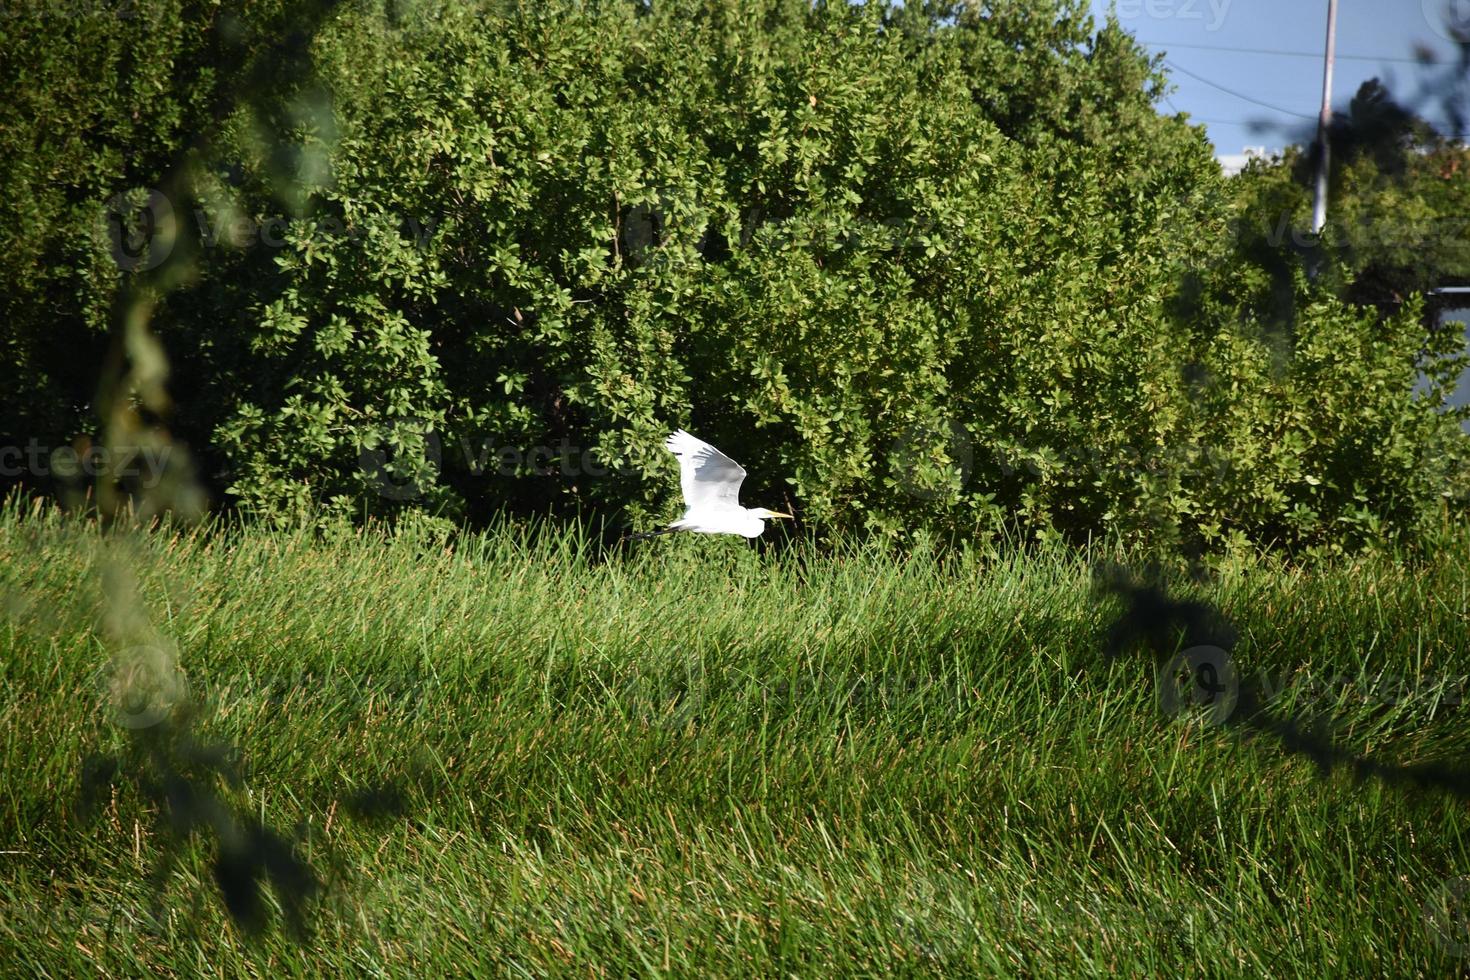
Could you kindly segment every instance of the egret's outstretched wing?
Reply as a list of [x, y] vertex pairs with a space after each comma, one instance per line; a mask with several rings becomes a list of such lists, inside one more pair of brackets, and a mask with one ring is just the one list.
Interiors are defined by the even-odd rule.
[[746, 472], [740, 465], [712, 446], [681, 429], [668, 437], [665, 447], [679, 459], [682, 493], [687, 507], [693, 509], [704, 507], [738, 507], [738, 493]]

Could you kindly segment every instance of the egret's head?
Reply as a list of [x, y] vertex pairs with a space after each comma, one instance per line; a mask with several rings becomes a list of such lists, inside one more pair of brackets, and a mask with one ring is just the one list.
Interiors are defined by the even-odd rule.
[[755, 508], [750, 512], [756, 517], [763, 519], [788, 518], [792, 518], [793, 515], [785, 513], [772, 511], [764, 508]]

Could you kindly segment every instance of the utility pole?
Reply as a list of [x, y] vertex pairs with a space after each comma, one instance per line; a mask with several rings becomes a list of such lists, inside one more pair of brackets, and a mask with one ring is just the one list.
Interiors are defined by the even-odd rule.
[[1328, 130], [1331, 120], [1332, 77], [1335, 47], [1335, 30], [1337, 7], [1337, 0], [1328, 0], [1328, 12], [1324, 63], [1323, 90], [1317, 137], [1318, 151], [1314, 195], [1312, 227], [1313, 234], [1320, 234], [1326, 222], [1329, 162]]

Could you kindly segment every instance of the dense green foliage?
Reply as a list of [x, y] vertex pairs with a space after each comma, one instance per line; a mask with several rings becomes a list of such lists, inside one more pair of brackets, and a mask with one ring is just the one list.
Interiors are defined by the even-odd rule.
[[[0, 436], [6, 445], [23, 445], [33, 437], [49, 449], [97, 426], [91, 413], [120, 266], [111, 245], [125, 238], [105, 221], [113, 195], [129, 193], [141, 199], [191, 140], [233, 104], [242, 68], [272, 39], [286, 32], [285, 2], [251, 2], [248, 19], [229, 14], [218, 3], [195, 0], [11, 0], [0, 16], [0, 159], [0, 351], [8, 381], [0, 390]], [[181, 212], [189, 202], [172, 203]]]
[[[1363, 315], [1315, 287], [1293, 287], [1298, 334], [1282, 351], [1234, 297], [1230, 199], [1201, 131], [1154, 111], [1165, 79], [1117, 24], [1095, 25], [1077, 1], [902, 6], [696, 0], [651, 4], [348, 3], [306, 45], [315, 76], [226, 111], [239, 72], [206, 69], [222, 50], [240, 65], [279, 27], [268, 4], [224, 32], [218, 6], [159, 1], [136, 18], [71, 21], [15, 58], [11, 77], [86, 137], [44, 156], [26, 144], [33, 127], [4, 128], [20, 165], [0, 199], [18, 210], [4, 330], [27, 383], [0, 406], [15, 441], [59, 445], [90, 428], [88, 374], [116, 287], [117, 236], [95, 235], [97, 214], [115, 191], [140, 204], [187, 133], [212, 135], [190, 156], [189, 196], [166, 207], [201, 233], [195, 282], [166, 296], [152, 322], [173, 360], [174, 425], [228, 499], [263, 514], [386, 513], [409, 507], [480, 519], [500, 509], [601, 512], [644, 525], [669, 508], [675, 481], [660, 437], [684, 425], [746, 463], [752, 502], [795, 507], [815, 531], [986, 537], [1012, 518], [1034, 535], [1078, 538], [1106, 531], [1199, 549], [1234, 540], [1331, 550], [1438, 527], [1459, 461], [1455, 421], [1412, 392], [1416, 371], [1452, 350], [1404, 320]], [[78, 85], [39, 86], [24, 78], [54, 78], [95, 47], [100, 69]], [[159, 256], [123, 253], [126, 283]], [[1180, 302], [1204, 274], [1203, 303]]]
[[1311, 233], [1312, 157], [1293, 148], [1275, 159], [1254, 161], [1230, 182], [1229, 249], [1219, 262], [1193, 271], [1178, 301], [1180, 317], [1214, 326], [1202, 389], [1209, 418], [1201, 441], [1232, 461], [1205, 495], [1207, 510], [1222, 517], [1216, 529], [1241, 531], [1252, 539], [1372, 541], [1400, 529], [1420, 538], [1444, 518], [1425, 503], [1441, 495], [1451, 513], [1461, 513], [1467, 492], [1464, 437], [1446, 424], [1435, 388], [1448, 395], [1462, 370], [1464, 339], [1457, 325], [1439, 327], [1440, 313], [1452, 300], [1424, 296], [1430, 288], [1470, 281], [1470, 161], [1465, 146], [1446, 140], [1397, 103], [1376, 81], [1365, 84], [1331, 131], [1330, 219], [1321, 236]]
[[[1443, 903], [1470, 868], [1464, 804], [1339, 773], [1325, 780], [1307, 757], [1284, 755], [1276, 740], [1160, 717], [1147, 659], [1099, 660], [1111, 606], [1091, 596], [1086, 563], [1062, 548], [966, 562], [855, 549], [836, 559], [805, 548], [762, 557], [738, 540], [674, 540], [596, 565], [579, 537], [468, 536], [451, 549], [428, 533], [274, 533], [262, 530], [114, 536], [12, 508], [0, 520], [0, 766], [7, 778], [0, 818], [0, 962], [29, 975], [491, 974], [496, 975], [1323, 975], [1447, 976], [1464, 965], [1465, 909]], [[1430, 564], [1411, 570], [1390, 562], [1326, 563], [1310, 573], [1235, 562], [1198, 595], [1220, 604], [1239, 627], [1238, 670], [1253, 683], [1266, 671], [1273, 715], [1315, 714], [1344, 746], [1384, 763], [1453, 763], [1466, 755], [1470, 551], [1463, 539]], [[90, 817], [72, 806], [91, 753], [122, 754], [150, 730], [115, 725], [107, 656], [146, 642], [176, 650], [206, 738], [238, 749], [243, 781], [212, 783], [224, 798], [288, 834], [326, 883], [302, 942], [275, 923], [255, 940], [228, 924], [202, 836], [166, 864], [167, 819], [121, 779]], [[398, 787], [402, 806], [368, 823], [349, 814], [365, 787]]]
[[[1299, 313], [1291, 278], [1304, 262], [1317, 270], [1321, 287], [1356, 305], [1372, 307], [1387, 316], [1417, 295], [1442, 286], [1470, 284], [1470, 148], [1447, 139], [1399, 104], [1375, 79], [1364, 84], [1330, 131], [1331, 157], [1328, 220], [1322, 236], [1310, 232], [1313, 155], [1293, 146], [1276, 158], [1255, 160], [1232, 182], [1234, 202], [1233, 231], [1237, 262], [1267, 275], [1269, 284], [1234, 271], [1227, 284], [1240, 292], [1251, 292], [1252, 312], [1266, 322], [1289, 324]], [[1464, 300], [1447, 297], [1426, 302], [1425, 324], [1432, 327], [1441, 310]]]
[[[280, 508], [320, 495], [373, 500], [380, 472], [357, 464], [382, 430], [403, 434], [419, 418], [434, 426], [444, 480], [423, 480], [428, 504], [485, 492], [472, 470], [487, 447], [588, 446], [612, 472], [603, 478], [527, 481], [604, 506], [663, 502], [669, 490], [660, 434], [682, 423], [727, 449], [757, 475], [752, 495], [791, 493], [818, 527], [991, 526], [1003, 505], [1070, 528], [1095, 527], [1123, 490], [1002, 473], [1003, 449], [1028, 455], [1099, 443], [1109, 455], [1136, 441], [1160, 456], [1173, 419], [1151, 406], [1170, 403], [1179, 370], [1158, 312], [1178, 266], [1175, 216], [1198, 210], [1200, 175], [1213, 167], [1198, 136], [1152, 115], [1138, 53], [1113, 31], [1084, 64], [1069, 49], [1087, 36], [1031, 17], [972, 29], [1016, 34], [1095, 82], [1088, 106], [1115, 105], [1113, 119], [1058, 133], [1045, 117], [1072, 115], [1072, 93], [1027, 90], [1036, 119], [985, 106], [984, 45], [961, 31], [885, 29], [878, 9], [814, 11], [729, 4], [516, 15], [488, 29], [478, 17], [444, 18], [431, 29], [398, 31], [366, 53], [362, 36], [320, 67], [337, 109], [331, 183], [317, 191], [346, 226], [367, 228], [364, 241], [345, 234], [278, 258], [280, 285], [252, 312], [258, 384], [244, 387], [222, 432], [245, 496]], [[380, 245], [375, 226], [396, 239], [396, 218], [440, 222], [420, 248]], [[962, 487], [946, 454], [953, 426], [963, 427], [978, 461]], [[1114, 507], [1119, 520], [1139, 519], [1132, 498]]]

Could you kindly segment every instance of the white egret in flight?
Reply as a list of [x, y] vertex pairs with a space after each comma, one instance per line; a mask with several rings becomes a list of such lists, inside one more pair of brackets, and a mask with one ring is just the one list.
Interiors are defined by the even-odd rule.
[[765, 528], [764, 520], [772, 518], [789, 518], [793, 515], [760, 508], [744, 508], [738, 502], [738, 492], [747, 472], [739, 464], [712, 446], [681, 429], [668, 437], [664, 446], [679, 460], [681, 487], [686, 507], [683, 517], [653, 535], [683, 531], [716, 534], [737, 534], [750, 538], [759, 537]]

